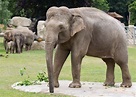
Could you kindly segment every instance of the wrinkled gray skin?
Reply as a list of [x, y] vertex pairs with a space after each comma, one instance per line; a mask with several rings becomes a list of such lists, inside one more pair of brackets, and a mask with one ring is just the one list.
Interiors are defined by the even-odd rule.
[[6, 52], [8, 55], [9, 51], [10, 53], [14, 53], [14, 41], [10, 41], [6, 43]]
[[14, 42], [14, 46], [16, 53], [22, 53], [24, 44], [24, 35], [21, 34], [21, 33], [18, 33], [14, 34], [14, 40], [13, 40]]
[[[123, 79], [121, 86], [126, 87], [130, 87], [132, 86], [130, 74], [128, 68], [128, 56], [126, 40], [124, 29], [119, 21], [113, 18], [102, 11], [95, 8], [86, 8], [88, 7], [81, 8], [77, 8], [69, 9], [65, 7], [50, 7], [46, 13], [47, 19], [45, 24], [46, 28], [45, 41], [46, 49], [46, 59], [48, 72], [50, 92], [53, 93], [54, 91], [54, 87], [59, 87], [59, 85], [58, 78], [62, 67], [70, 52], [72, 52], [71, 53], [72, 75], [73, 79], [72, 83], [70, 83], [69, 87], [74, 88], [81, 88], [80, 77], [81, 63], [84, 56], [86, 55], [100, 58], [106, 63], [107, 67], [106, 75], [106, 79], [104, 83], [105, 86], [111, 86], [115, 84], [114, 79], [114, 71], [115, 63], [116, 63], [120, 66], [122, 73], [122, 81]], [[53, 58], [53, 51], [56, 44], [58, 44], [55, 54], [54, 63], [54, 67], [52, 62]]]

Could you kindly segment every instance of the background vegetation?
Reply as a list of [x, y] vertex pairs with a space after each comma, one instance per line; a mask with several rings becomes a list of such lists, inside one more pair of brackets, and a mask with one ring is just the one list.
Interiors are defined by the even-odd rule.
[[[129, 14], [132, 17], [131, 18], [131, 24], [135, 24], [136, 22], [135, 14], [136, 12], [136, 0], [0, 0], [0, 18], [0, 23], [4, 23], [3, 22], [11, 17], [16, 16], [24, 16], [29, 18], [46, 19], [45, 14], [48, 8], [52, 6], [66, 6], [70, 8], [77, 7], [81, 7], [85, 6], [92, 7], [90, 6], [96, 7], [106, 12], [116, 12], [120, 14], [124, 17], [121, 21], [127, 25], [128, 25]], [[4, 18], [2, 17], [1, 16], [2, 15], [4, 15]], [[130, 14], [128, 13], [132, 13]], [[5, 4], [7, 5], [4, 5]]]

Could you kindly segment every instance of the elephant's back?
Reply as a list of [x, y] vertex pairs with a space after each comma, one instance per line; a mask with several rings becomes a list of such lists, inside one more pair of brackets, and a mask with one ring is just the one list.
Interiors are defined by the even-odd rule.
[[79, 12], [82, 16], [87, 26], [90, 31], [91, 41], [88, 50], [87, 55], [89, 55], [97, 57], [106, 58], [104, 57], [111, 58], [112, 58], [114, 54], [113, 54], [117, 48], [124, 49], [127, 47], [126, 40], [126, 34], [124, 28], [121, 24], [121, 22], [114, 18], [110, 16], [106, 13], [98, 9], [94, 8], [79, 8], [74, 10], [78, 10], [78, 14]]

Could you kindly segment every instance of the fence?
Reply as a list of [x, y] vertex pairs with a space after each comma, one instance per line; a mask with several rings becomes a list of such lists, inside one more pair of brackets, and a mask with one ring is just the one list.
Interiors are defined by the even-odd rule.
[[136, 27], [134, 26], [126, 26], [125, 29], [126, 32], [128, 45], [135, 45], [136, 47]]

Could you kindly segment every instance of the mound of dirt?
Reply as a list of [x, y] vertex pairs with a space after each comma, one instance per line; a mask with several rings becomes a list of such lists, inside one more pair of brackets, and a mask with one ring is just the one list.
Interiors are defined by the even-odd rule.
[[[116, 83], [115, 87], [111, 87], [103, 86], [103, 83], [95, 82], [81, 82], [82, 86], [81, 88], [69, 88], [68, 86], [71, 81], [64, 80], [60, 80], [59, 83], [60, 83], [60, 87], [59, 88], [55, 88], [54, 93], [59, 93], [63, 94], [70, 95], [78, 97], [91, 97], [89, 96], [94, 97], [136, 97], [136, 83], [133, 83], [133, 86], [131, 88], [127, 88], [119, 87], [120, 85], [120, 83]], [[38, 92], [45, 93], [49, 93], [49, 89], [48, 84], [49, 83], [41, 82], [41, 85], [37, 85], [23, 86], [17, 86], [17, 83], [13, 84], [12, 87], [12, 88], [22, 91], [27, 92], [31, 92], [40, 93]]]

